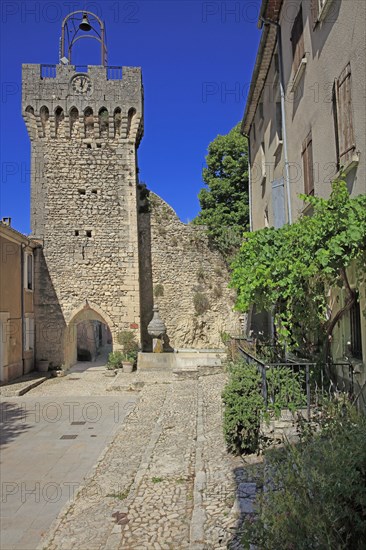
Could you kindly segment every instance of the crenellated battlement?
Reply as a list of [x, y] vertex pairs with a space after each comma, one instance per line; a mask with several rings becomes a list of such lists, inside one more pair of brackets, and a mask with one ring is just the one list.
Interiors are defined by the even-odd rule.
[[22, 112], [32, 141], [46, 137], [56, 138], [60, 136], [68, 138], [72, 136], [88, 139], [133, 139], [138, 145], [143, 133], [143, 91], [141, 69], [133, 67], [120, 67], [55, 65], [23, 64], [23, 85]]

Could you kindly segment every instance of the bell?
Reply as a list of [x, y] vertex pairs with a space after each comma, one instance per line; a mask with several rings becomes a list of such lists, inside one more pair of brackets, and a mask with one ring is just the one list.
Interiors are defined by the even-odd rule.
[[86, 12], [85, 14], [84, 12], [82, 21], [79, 26], [80, 30], [87, 32], [89, 32], [92, 28], [88, 20], [88, 17]]

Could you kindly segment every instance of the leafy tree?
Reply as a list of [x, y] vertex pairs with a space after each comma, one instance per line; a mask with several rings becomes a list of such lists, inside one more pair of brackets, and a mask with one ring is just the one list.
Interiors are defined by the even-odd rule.
[[207, 225], [209, 234], [214, 245], [226, 256], [232, 255], [239, 247], [242, 241], [243, 232], [247, 230], [249, 221], [248, 188], [248, 159], [247, 140], [240, 132], [240, 127], [238, 123], [227, 135], [219, 135], [210, 143], [206, 159], [207, 167], [203, 168], [202, 177], [207, 187], [203, 188], [199, 194], [201, 210], [197, 217], [193, 220], [193, 224], [202, 224]]
[[[246, 311], [254, 302], [259, 309], [273, 311], [278, 337], [291, 348], [300, 348], [302, 353], [313, 354], [312, 345], [315, 339], [324, 344], [324, 353], [328, 358], [330, 341], [334, 327], [340, 319], [355, 303], [355, 293], [350, 285], [346, 270], [352, 263], [356, 265], [359, 283], [363, 280], [365, 273], [366, 249], [366, 195], [350, 198], [345, 181], [337, 180], [332, 184], [332, 192], [329, 199], [307, 196], [301, 197], [313, 207], [313, 216], [304, 216], [291, 225], [286, 225], [279, 229], [267, 228], [245, 235], [244, 242], [233, 264], [232, 285], [238, 291], [237, 308]], [[326, 295], [328, 289], [336, 286], [344, 289], [346, 298], [345, 305], [334, 314], [331, 303]]]

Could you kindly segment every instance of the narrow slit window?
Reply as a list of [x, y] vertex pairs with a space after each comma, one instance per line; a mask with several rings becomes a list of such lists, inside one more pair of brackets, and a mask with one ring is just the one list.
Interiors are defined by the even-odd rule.
[[75, 236], [79, 236], [79, 230], [75, 230]]
[[86, 236], [89, 238], [93, 237], [92, 236], [92, 231], [90, 230], [86, 230]]
[[27, 288], [28, 290], [32, 290], [33, 288], [33, 256], [30, 254], [28, 254], [27, 257]]
[[96, 194], [98, 194], [98, 190], [96, 189], [92, 189], [92, 194], [98, 195]]
[[84, 189], [78, 189], [79, 196], [80, 195], [86, 195], [86, 190]]

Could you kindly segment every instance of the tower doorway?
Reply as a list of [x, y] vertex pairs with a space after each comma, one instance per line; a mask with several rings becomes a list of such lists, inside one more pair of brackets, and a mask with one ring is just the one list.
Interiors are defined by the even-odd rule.
[[112, 336], [108, 325], [97, 320], [84, 320], [77, 324], [77, 362], [94, 361], [102, 355], [108, 356], [108, 355], [112, 350]]
[[75, 312], [67, 326], [65, 334], [65, 367], [69, 368], [79, 362], [107, 362], [108, 354], [113, 351], [113, 346], [112, 323], [107, 315], [102, 312], [97, 306], [92, 306], [87, 303]]

